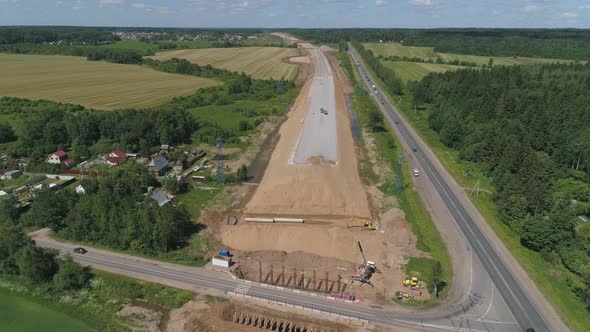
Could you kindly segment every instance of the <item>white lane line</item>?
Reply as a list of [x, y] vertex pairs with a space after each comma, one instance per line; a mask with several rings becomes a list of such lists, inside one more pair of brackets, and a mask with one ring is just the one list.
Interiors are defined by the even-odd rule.
[[486, 311], [483, 316], [482, 316], [477, 320], [483, 321], [483, 320], [489, 313], [493, 305], [494, 295], [495, 291], [494, 290], [494, 285], [492, 281], [491, 286], [491, 293], [492, 291], [491, 297], [490, 304], [487, 310]]
[[484, 323], [497, 324], [515, 325], [520, 325], [516, 322], [506, 322], [502, 321], [488, 320], [479, 320]]
[[404, 323], [413, 325], [429, 327], [448, 331], [456, 331], [460, 332], [464, 331], [475, 332], [488, 332], [490, 331], [475, 329], [469, 328], [469, 329], [450, 327], [452, 326], [447, 326], [434, 324], [424, 323], [420, 323], [411, 321], [407, 321], [398, 319], [393, 319], [396, 321]]

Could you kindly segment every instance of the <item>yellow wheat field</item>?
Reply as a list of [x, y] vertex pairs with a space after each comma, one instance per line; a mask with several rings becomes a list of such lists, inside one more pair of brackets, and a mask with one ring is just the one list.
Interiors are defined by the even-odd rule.
[[158, 105], [175, 96], [190, 95], [200, 88], [212, 86], [220, 83], [214, 80], [185, 75], [170, 74], [157, 71], [150, 68], [137, 65], [114, 64], [105, 62], [88, 61], [82, 57], [43, 55], [30, 55], [0, 54], [0, 96], [8, 96], [32, 99], [41, 99], [74, 104], [80, 104], [86, 107], [98, 109], [137, 108]]
[[267, 47], [244, 47], [242, 48], [220, 48], [177, 50], [159, 53], [154, 56], [148, 57], [157, 60], [168, 60], [174, 58], [182, 58], [199, 65], [211, 65], [215, 67], [237, 72], [244, 72], [254, 78], [261, 79], [278, 79], [282, 78], [289, 79], [293, 79], [296, 74], [298, 65], [284, 62], [283, 59], [298, 55], [298, 50], [291, 48]]

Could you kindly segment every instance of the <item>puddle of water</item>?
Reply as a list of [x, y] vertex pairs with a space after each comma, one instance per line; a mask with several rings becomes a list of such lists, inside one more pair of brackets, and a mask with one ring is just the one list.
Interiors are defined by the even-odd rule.
[[360, 141], [362, 133], [362, 130], [358, 122], [358, 117], [356, 113], [353, 108], [352, 103], [350, 96], [346, 95], [346, 102], [347, 108], [349, 115], [350, 121], [350, 125], [354, 141], [358, 144]]
[[261, 149], [257, 156], [249, 167], [248, 170], [248, 178], [247, 182], [252, 183], [260, 183], [263, 176], [270, 161], [272, 153], [274, 150], [278, 142], [280, 137], [279, 130], [284, 121], [284, 119], [266, 138], [262, 144]]

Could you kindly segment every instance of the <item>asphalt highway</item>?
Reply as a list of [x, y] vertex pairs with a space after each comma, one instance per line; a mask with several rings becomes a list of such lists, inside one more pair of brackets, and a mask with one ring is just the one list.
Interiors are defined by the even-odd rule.
[[380, 106], [386, 118], [399, 134], [400, 138], [409, 146], [417, 150], [412, 152], [422, 169], [422, 173], [426, 175], [436, 189], [451, 213], [460, 229], [463, 233], [487, 272], [490, 276], [499, 292], [504, 299], [522, 329], [532, 328], [536, 331], [551, 331], [549, 325], [518, 281], [492, 245], [484, 235], [472, 217], [433, 164], [428, 155], [424, 153], [413, 133], [409, 131], [406, 123], [392, 103], [378, 91], [375, 93], [372, 88], [374, 79], [364, 66], [357, 53], [349, 44], [354, 61], [357, 62], [363, 81], [372, 92], [372, 95]]
[[204, 289], [217, 291], [229, 296], [238, 297], [248, 296], [258, 300], [282, 304], [322, 314], [338, 315], [346, 319], [357, 319], [385, 325], [402, 327], [413, 330], [422, 331], [471, 331], [475, 332], [502, 331], [520, 331], [513, 326], [502, 323], [498, 326], [494, 326], [495, 321], [468, 320], [461, 318], [464, 312], [454, 312], [445, 317], [429, 317], [425, 315], [402, 313], [373, 307], [361, 304], [355, 304], [329, 299], [325, 297], [287, 289], [269, 287], [232, 278], [229, 273], [202, 268], [196, 268], [174, 264], [87, 247], [88, 252], [84, 254], [74, 254], [73, 249], [79, 245], [54, 240], [47, 236], [49, 229], [44, 229], [31, 234], [37, 245], [58, 250], [62, 254], [69, 254], [78, 262], [96, 269], [129, 276], [147, 281], [160, 283], [174, 287], [196, 291], [200, 291]]

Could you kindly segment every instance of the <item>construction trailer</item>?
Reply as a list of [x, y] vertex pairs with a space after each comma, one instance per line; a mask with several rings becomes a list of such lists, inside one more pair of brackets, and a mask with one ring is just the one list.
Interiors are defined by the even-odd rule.
[[232, 261], [231, 257], [217, 255], [212, 258], [212, 265], [221, 267], [228, 268], [232, 265]]

